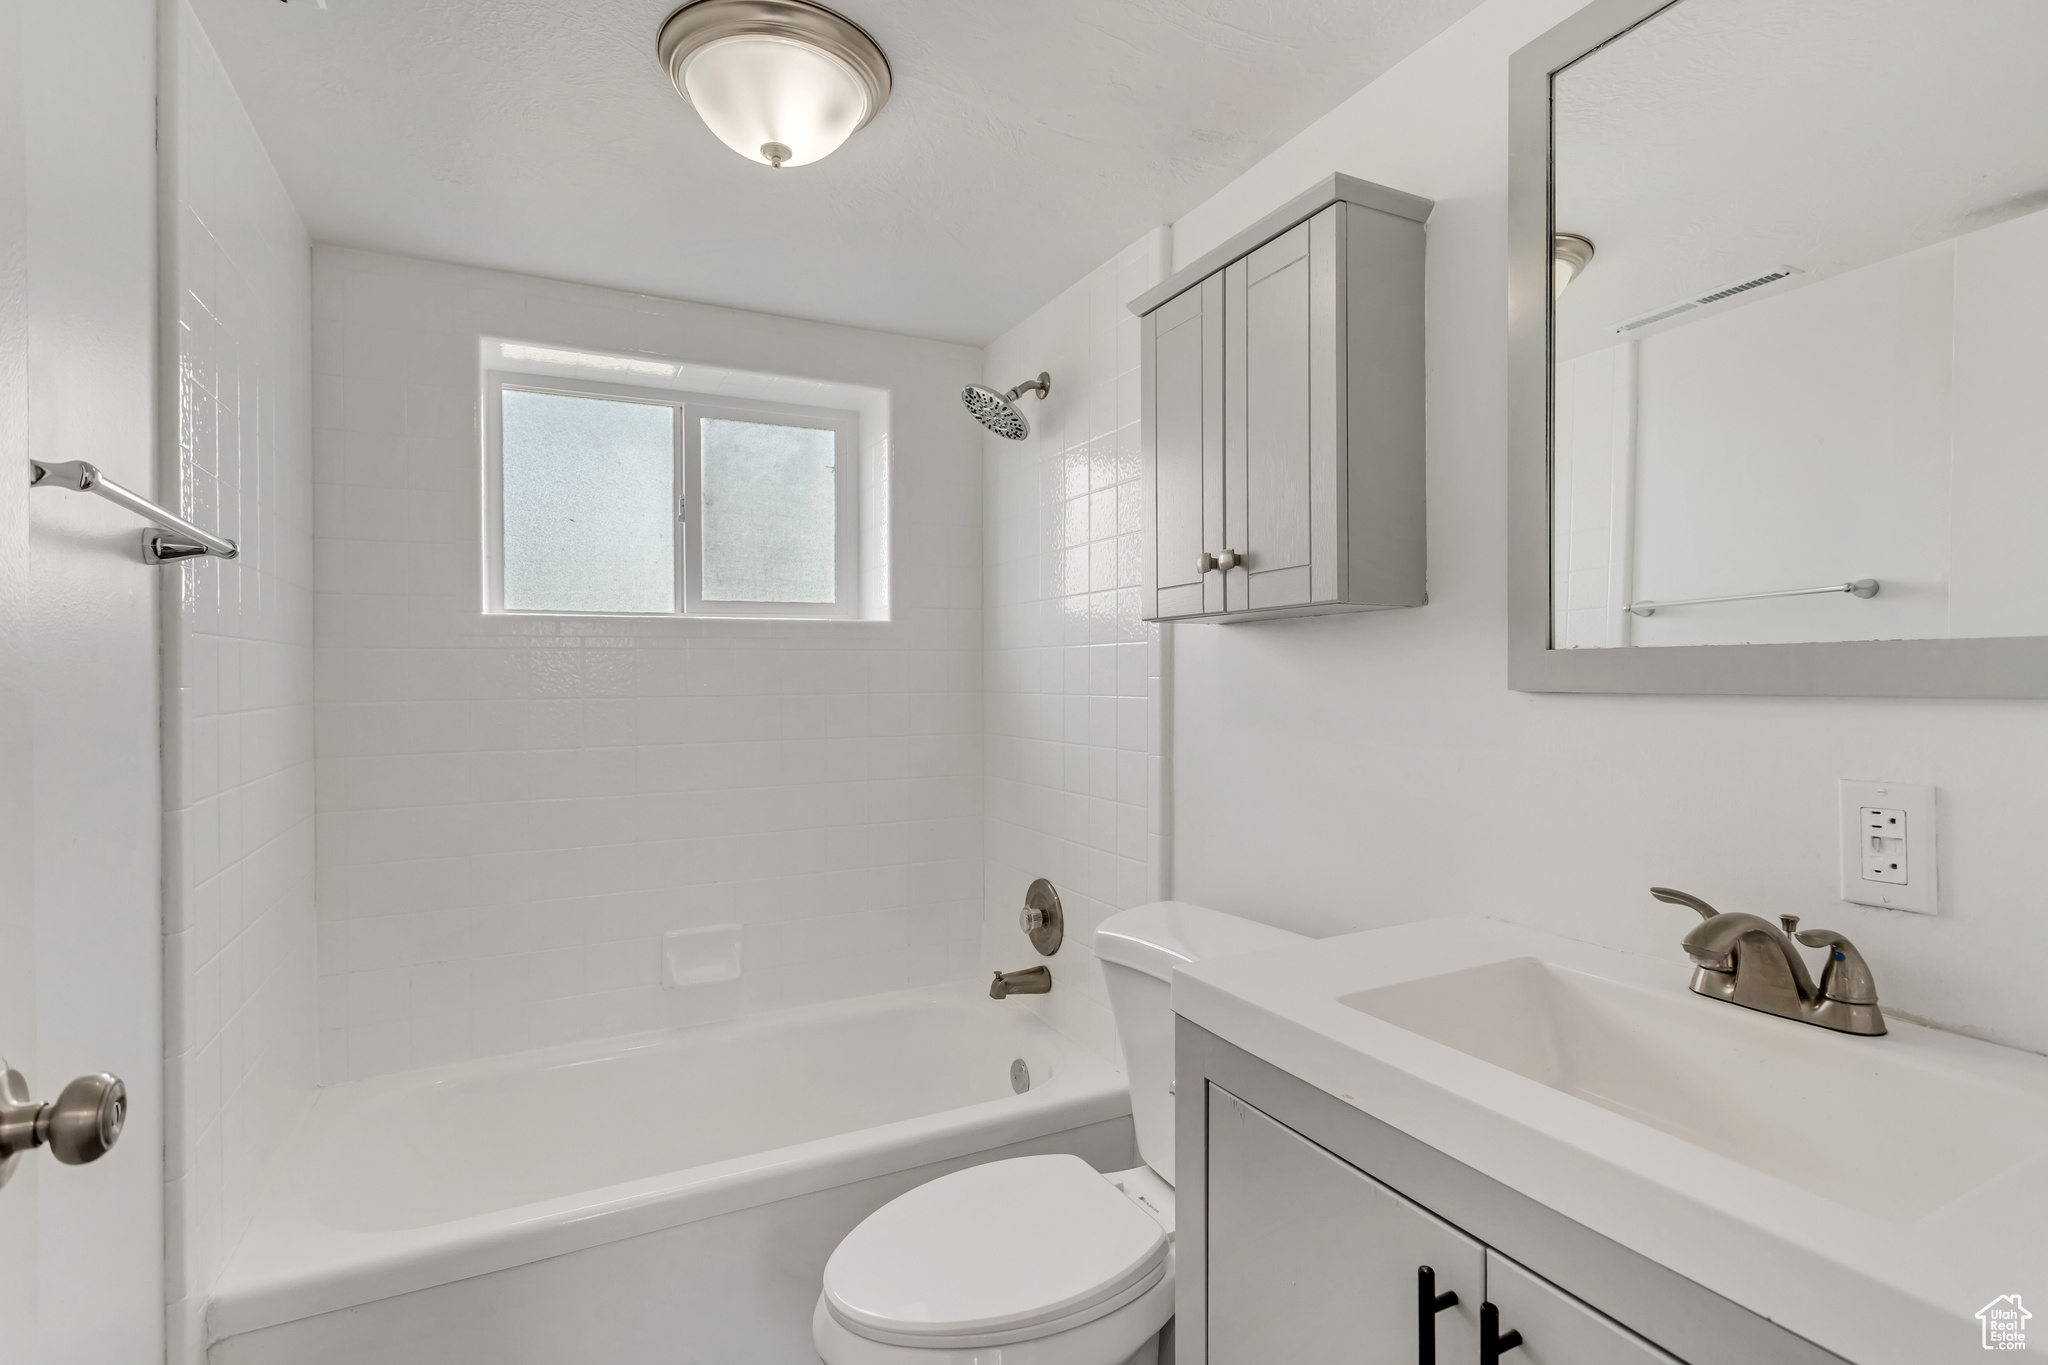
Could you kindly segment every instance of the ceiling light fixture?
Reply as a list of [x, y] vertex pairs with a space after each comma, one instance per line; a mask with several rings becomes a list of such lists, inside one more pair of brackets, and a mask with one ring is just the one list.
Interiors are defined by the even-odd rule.
[[832, 153], [879, 112], [891, 94], [891, 73], [886, 57], [866, 32], [840, 15], [808, 0], [697, 0], [675, 11], [662, 26], [658, 40], [658, 57], [680, 95], [694, 107], [715, 136], [738, 154], [774, 167], [808, 165]]
[[1584, 270], [1595, 254], [1594, 244], [1585, 237], [1568, 233], [1557, 233], [1553, 240], [1553, 298], [1558, 297]]

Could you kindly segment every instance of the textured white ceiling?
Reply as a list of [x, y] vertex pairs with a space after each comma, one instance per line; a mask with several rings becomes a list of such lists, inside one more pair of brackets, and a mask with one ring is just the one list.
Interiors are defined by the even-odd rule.
[[1558, 303], [1558, 354], [1570, 356], [1616, 343], [1616, 323], [1788, 263], [1808, 272], [1741, 301], [1813, 282], [2048, 206], [2048, 4], [2031, 0], [1684, 0], [1561, 73], [1554, 84], [1556, 226], [1595, 241], [1595, 260]]
[[844, 0], [836, 6], [874, 35], [891, 60], [895, 92], [880, 116], [833, 157], [809, 167], [772, 171], [728, 152], [672, 90], [654, 55], [655, 33], [677, 0], [324, 0], [193, 0], [315, 239], [976, 344], [990, 340], [1150, 227], [1174, 218], [1473, 7], [1478, 0]]

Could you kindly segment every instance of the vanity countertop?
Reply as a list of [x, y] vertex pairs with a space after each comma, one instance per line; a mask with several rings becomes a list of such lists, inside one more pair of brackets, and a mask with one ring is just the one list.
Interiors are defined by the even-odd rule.
[[1173, 1008], [1195, 1024], [1535, 1200], [1859, 1365], [1916, 1365], [1977, 1356], [1977, 1311], [2002, 1295], [2048, 1292], [2048, 1059], [1892, 1018], [1887, 1036], [1856, 1038], [1691, 994], [1686, 957], [1648, 958], [1478, 917], [1432, 920], [1191, 965], [1174, 973]]

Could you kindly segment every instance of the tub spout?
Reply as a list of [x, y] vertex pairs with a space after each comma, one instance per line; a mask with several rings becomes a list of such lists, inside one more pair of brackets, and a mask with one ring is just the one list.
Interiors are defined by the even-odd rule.
[[1052, 986], [1052, 978], [1048, 967], [1042, 965], [1007, 973], [996, 971], [990, 989], [990, 998], [1001, 999], [1012, 994], [1035, 994], [1048, 993]]

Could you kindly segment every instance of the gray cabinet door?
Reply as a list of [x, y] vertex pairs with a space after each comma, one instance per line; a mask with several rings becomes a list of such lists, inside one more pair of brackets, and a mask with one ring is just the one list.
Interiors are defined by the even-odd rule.
[[1203, 568], [1203, 555], [1223, 549], [1223, 283], [1220, 272], [1147, 315], [1143, 337], [1148, 468], [1153, 508], [1151, 558], [1154, 616], [1165, 619], [1221, 612], [1224, 606], [1222, 574]]
[[1504, 1358], [1518, 1365], [1683, 1365], [1677, 1359], [1514, 1261], [1488, 1248], [1486, 1255], [1487, 1298], [1498, 1310], [1501, 1333], [1520, 1332], [1522, 1343]]
[[1432, 1318], [1441, 1365], [1464, 1365], [1477, 1360], [1479, 1307], [1483, 1300], [1485, 1253], [1479, 1244], [1378, 1182], [1213, 1084], [1208, 1095], [1207, 1236], [1208, 1361], [1215, 1365], [1415, 1365], [1419, 1358], [1418, 1270], [1432, 1267], [1438, 1292], [1456, 1292], [1459, 1302]]
[[1336, 599], [1342, 578], [1339, 517], [1345, 495], [1339, 457], [1344, 399], [1338, 352], [1341, 253], [1337, 249], [1345, 205], [1331, 206], [1225, 269], [1225, 538], [1244, 562], [1226, 575], [1226, 607], [1234, 611], [1294, 606]]

